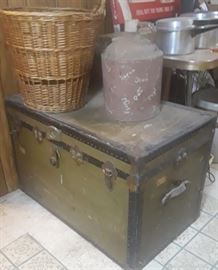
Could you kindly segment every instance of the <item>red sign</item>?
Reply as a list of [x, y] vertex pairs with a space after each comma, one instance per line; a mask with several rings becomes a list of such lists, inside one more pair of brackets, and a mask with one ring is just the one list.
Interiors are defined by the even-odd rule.
[[141, 21], [152, 20], [154, 20], [167, 17], [173, 17], [179, 12], [181, 0], [110, 0], [111, 4], [112, 11], [114, 24], [123, 24], [127, 20], [133, 19], [137, 19]]

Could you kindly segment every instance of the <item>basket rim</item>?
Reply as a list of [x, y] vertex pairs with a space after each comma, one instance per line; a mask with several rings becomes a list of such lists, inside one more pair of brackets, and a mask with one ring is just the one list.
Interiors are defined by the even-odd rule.
[[0, 14], [15, 16], [34, 16], [38, 17], [49, 16], [63, 16], [82, 15], [98, 15], [102, 13], [100, 10], [96, 12], [97, 11], [92, 9], [72, 8], [52, 7], [19, 7], [15, 8], [5, 8], [0, 10]]

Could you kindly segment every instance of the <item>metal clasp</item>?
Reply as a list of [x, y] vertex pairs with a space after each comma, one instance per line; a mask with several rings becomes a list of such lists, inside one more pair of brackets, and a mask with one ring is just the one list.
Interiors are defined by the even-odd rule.
[[50, 158], [50, 164], [54, 167], [59, 168], [60, 164], [60, 153], [58, 148], [53, 148], [51, 157]]
[[48, 128], [47, 137], [48, 140], [59, 141], [57, 142], [61, 141], [61, 137], [62, 131], [57, 128], [53, 126], [49, 126]]
[[41, 143], [43, 140], [43, 132], [41, 131], [36, 127], [35, 128], [34, 126], [33, 131], [34, 136], [38, 143]]
[[116, 169], [113, 164], [109, 161], [105, 162], [102, 166], [102, 170], [104, 174], [105, 178], [105, 183], [108, 189], [111, 190], [112, 190], [114, 185], [114, 181], [117, 179], [118, 173]]
[[80, 150], [78, 146], [72, 146], [70, 149], [70, 153], [72, 157], [76, 162], [79, 166], [80, 165], [84, 162], [83, 159], [83, 154], [81, 150]]

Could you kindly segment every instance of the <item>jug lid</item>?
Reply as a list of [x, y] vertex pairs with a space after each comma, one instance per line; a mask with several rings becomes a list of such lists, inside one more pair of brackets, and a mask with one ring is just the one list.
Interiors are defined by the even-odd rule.
[[103, 58], [108, 58], [113, 60], [117, 60], [125, 62], [127, 60], [135, 60], [150, 59], [161, 56], [163, 55], [162, 51], [153, 43], [149, 40], [144, 37], [144, 36], [137, 33], [126, 33], [117, 37], [113, 38], [112, 42], [106, 49], [103, 53]]

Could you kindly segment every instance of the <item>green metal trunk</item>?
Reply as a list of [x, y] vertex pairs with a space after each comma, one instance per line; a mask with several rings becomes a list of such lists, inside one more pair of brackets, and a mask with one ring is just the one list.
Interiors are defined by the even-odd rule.
[[50, 114], [33, 111], [25, 107], [18, 96], [12, 97], [7, 100], [7, 109], [12, 132], [21, 188], [28, 194], [48, 209], [100, 249], [115, 261], [126, 269], [141, 269], [151, 260], [166, 246], [198, 218], [200, 211], [201, 197], [207, 170], [210, 150], [216, 121], [216, 117], [212, 114], [174, 104], [164, 103], [159, 116], [146, 122], [134, 123], [125, 123], [115, 122], [107, 117], [104, 111], [102, 94], [98, 94], [85, 108], [77, 112], [61, 114]]

